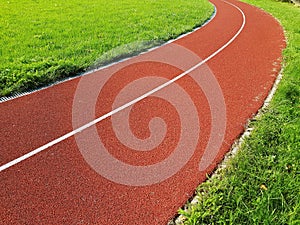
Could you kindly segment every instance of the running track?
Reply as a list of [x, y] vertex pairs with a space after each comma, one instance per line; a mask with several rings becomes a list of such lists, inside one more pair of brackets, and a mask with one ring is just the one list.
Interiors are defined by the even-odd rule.
[[[0, 198], [0, 210], [1, 224], [166, 224], [193, 193], [198, 184], [204, 181], [206, 173], [210, 173], [221, 160], [236, 138], [241, 134], [247, 121], [262, 105], [280, 70], [281, 53], [285, 45], [284, 35], [282, 29], [276, 20], [259, 9], [233, 0], [228, 1], [240, 8], [245, 16], [245, 27], [242, 13], [233, 5], [217, 0], [211, 0], [217, 9], [217, 14], [206, 26], [174, 42], [137, 57], [79, 78], [73, 79], [23, 97], [0, 103], [0, 165], [6, 165], [13, 160], [42, 146], [105, 114], [129, 101], [179, 75], [197, 63], [199, 59], [205, 59], [222, 47], [241, 29], [240, 33], [231, 44], [205, 63], [182, 78], [131, 106], [70, 137], [19, 163], [1, 171]], [[117, 140], [123, 138], [125, 142], [132, 138], [126, 131], [124, 119], [129, 111], [127, 121], [134, 136], [146, 141], [132, 139], [131, 148]], [[99, 155], [92, 151], [99, 148], [99, 139], [110, 154]], [[173, 152], [184, 138], [188, 138], [183, 143], [184, 151], [180, 151], [174, 155]], [[126, 94], [114, 104], [114, 100], [127, 84]], [[159, 117], [165, 121], [157, 119], [149, 125], [158, 135], [150, 133], [148, 122], [155, 117]], [[209, 163], [208, 167], [202, 165], [203, 171], [198, 167], [201, 160]], [[186, 105], [180, 106], [180, 102], [192, 102], [192, 106]], [[121, 160], [127, 167], [118, 167]], [[110, 164], [110, 158], [119, 159]], [[166, 161], [176, 155], [176, 160]], [[188, 119], [181, 121], [181, 114]]]

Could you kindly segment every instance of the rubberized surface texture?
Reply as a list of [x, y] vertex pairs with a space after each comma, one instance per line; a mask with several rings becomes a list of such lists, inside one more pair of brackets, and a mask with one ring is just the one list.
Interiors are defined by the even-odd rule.
[[[211, 172], [222, 159], [235, 140], [242, 132], [247, 121], [262, 105], [280, 70], [281, 53], [285, 45], [283, 30], [276, 20], [261, 10], [240, 2], [212, 0], [217, 10], [216, 16], [205, 26], [180, 39], [144, 54], [83, 76], [7, 102], [0, 103], [0, 165], [8, 165], [11, 161], [77, 129], [82, 129], [53, 145], [46, 146], [44, 150], [14, 165], [9, 166], [0, 172], [0, 219], [3, 224], [166, 224], [194, 192], [197, 185], [205, 180], [206, 174]], [[205, 62], [205, 60], [232, 39], [230, 44]], [[85, 127], [81, 127], [104, 115], [97, 123]], [[180, 79], [176, 79], [166, 85], [168, 81], [183, 74]], [[152, 90], [162, 85], [166, 86], [152, 92]], [[136, 98], [151, 92], [135, 102]]]

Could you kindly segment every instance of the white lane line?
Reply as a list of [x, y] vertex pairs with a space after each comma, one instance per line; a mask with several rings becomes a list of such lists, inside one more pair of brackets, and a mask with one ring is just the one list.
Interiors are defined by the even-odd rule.
[[80, 127], [54, 140], [28, 153], [5, 164], [0, 167], [0, 172], [5, 170], [39, 153], [60, 142], [65, 140], [70, 137], [94, 125], [107, 118], [128, 107], [136, 103], [158, 91], [170, 85], [199, 67], [214, 57], [218, 54], [228, 46], [237, 38], [244, 28], [246, 22], [246, 18], [244, 12], [237, 6], [228, 2], [222, 1], [234, 7], [241, 13], [243, 18], [243, 22], [240, 28], [236, 34], [224, 45], [205, 59], [179, 75], [165, 83], [159, 86], [139, 97], [125, 104], [106, 114]]

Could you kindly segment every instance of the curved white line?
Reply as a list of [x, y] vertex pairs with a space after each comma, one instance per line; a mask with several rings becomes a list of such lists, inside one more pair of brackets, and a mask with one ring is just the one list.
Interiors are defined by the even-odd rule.
[[228, 2], [222, 1], [234, 7], [241, 13], [243, 18], [243, 22], [240, 28], [236, 34], [224, 45], [205, 59], [189, 69], [174, 78], [163, 84], [157, 87], [141, 96], [129, 102], [110, 112], [84, 125], [58, 138], [32, 151], [24, 155], [5, 164], [0, 167], [0, 172], [13, 166], [39, 153], [60, 142], [65, 140], [70, 137], [94, 125], [107, 118], [128, 107], [136, 103], [158, 91], [166, 87], [188, 74], [202, 65], [214, 57], [228, 46], [237, 38], [244, 28], [246, 22], [246, 18], [244, 12], [237, 6]]

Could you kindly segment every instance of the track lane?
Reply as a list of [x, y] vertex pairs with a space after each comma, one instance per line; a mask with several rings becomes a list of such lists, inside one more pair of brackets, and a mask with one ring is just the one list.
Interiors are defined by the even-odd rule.
[[[197, 173], [197, 168], [202, 151], [197, 151], [184, 169], [167, 181], [155, 185], [142, 187], [133, 187], [118, 185], [101, 177], [88, 166], [77, 149], [75, 139], [71, 138], [30, 159], [23, 162], [1, 173], [1, 219], [7, 223], [34, 223], [38, 224], [61, 223], [83, 223], [114, 224], [164, 224], [186, 200], [192, 193], [197, 184], [205, 179], [205, 173]], [[242, 127], [248, 117], [258, 109], [271, 86], [279, 66], [272, 65], [281, 55], [281, 50], [284, 46], [283, 35], [280, 27], [271, 17], [252, 7], [239, 3], [238, 4], [247, 14], [247, 22], [245, 30], [233, 45], [229, 47], [208, 63], [219, 81], [225, 97], [228, 120], [226, 138], [221, 152], [218, 157], [219, 160], [237, 135], [242, 131]], [[73, 98], [79, 80], [75, 79], [57, 86], [0, 105], [1, 117], [6, 121], [1, 130], [1, 146], [5, 146], [6, 152], [1, 151], [1, 161], [6, 162], [60, 135], [72, 130], [72, 123], [71, 119]], [[225, 42], [240, 25], [240, 14], [231, 11], [229, 6], [219, 1], [214, 1], [218, 8], [218, 13], [212, 22], [198, 31], [178, 41], [179, 44], [196, 52], [203, 58], [218, 46]], [[207, 141], [209, 133], [208, 128], [202, 127], [202, 134], [203, 142]], [[199, 105], [205, 102], [205, 98], [199, 94], [195, 100], [199, 100]], [[184, 86], [190, 83], [187, 78], [177, 82]], [[210, 111], [207, 107], [201, 114], [202, 118]], [[102, 108], [98, 105], [96, 112], [101, 115]], [[270, 23], [274, 25], [273, 29], [266, 30]], [[104, 126], [102, 122], [97, 127], [101, 130]], [[18, 137], [14, 140], [6, 139], [12, 136]], [[172, 72], [180, 72], [175, 70], [167, 75], [172, 76]], [[248, 35], [253, 32], [258, 35]], [[24, 117], [20, 118], [21, 111]], [[217, 30], [219, 35], [214, 35]], [[193, 92], [192, 86], [189, 92]], [[261, 43], [262, 38], [266, 40]], [[112, 152], [117, 155], [120, 153]]]
[[[65, 87], [59, 88], [55, 87], [49, 90], [47, 89], [31, 94], [37, 97], [28, 98], [29, 102], [32, 106], [26, 107], [31, 111], [24, 111], [18, 107], [16, 111], [11, 110], [10, 102], [4, 102], [0, 112], [3, 116], [3, 121], [9, 121], [5, 123], [13, 124], [13, 127], [2, 126], [11, 130], [3, 130], [6, 137], [19, 130], [18, 136], [22, 136], [21, 143], [16, 145], [23, 147], [14, 150], [10, 147], [12, 143], [6, 142], [9, 139], [4, 139], [3, 149], [7, 149], [9, 160], [5, 160], [1, 165], [2, 165], [19, 157], [64, 135], [73, 130], [68, 124], [63, 124], [64, 128], [68, 126], [67, 132], [58, 132], [57, 126], [56, 128], [51, 127], [48, 131], [47, 127], [50, 124], [47, 117], [50, 116], [56, 117], [53, 124], [55, 126], [62, 121], [68, 122], [70, 119], [70, 105], [73, 100], [75, 91], [80, 78], [76, 79], [62, 84], [69, 87]], [[237, 10], [232, 10], [232, 6], [228, 4], [223, 4], [222, 10], [226, 12], [218, 16], [218, 21], [231, 21], [238, 17], [239, 22], [232, 24], [229, 26], [212, 26], [216, 23], [214, 18], [210, 23], [210, 26], [205, 26], [198, 31], [189, 35], [189, 38], [184, 37], [174, 42], [180, 45], [195, 52], [201, 59], [205, 59], [225, 45], [238, 31], [241, 27], [243, 19], [241, 13]], [[209, 37], [206, 35], [201, 35], [204, 33], [217, 33], [223, 38], [218, 38], [217, 36]], [[22, 102], [14, 104], [19, 104], [24, 107], [23, 97], [16, 99]], [[60, 108], [60, 105], [55, 104], [62, 101], [67, 107]], [[39, 127], [46, 130], [42, 130], [37, 136], [32, 132], [40, 131]], [[197, 43], [191, 42], [190, 39], [198, 39]], [[31, 129], [31, 126], [36, 124], [35, 129]], [[21, 127], [18, 129], [15, 128], [16, 124]], [[62, 119], [61, 115], [65, 115], [69, 114]], [[225, 14], [228, 10], [232, 14]], [[19, 116], [22, 110], [22, 118]], [[31, 118], [37, 118], [33, 122]], [[56, 135], [50, 135], [55, 131]], [[67, 89], [70, 93], [65, 93]], [[54, 110], [49, 112], [49, 108]], [[25, 141], [22, 141], [26, 138], [29, 138]], [[42, 107], [38, 106], [42, 103]], [[69, 108], [69, 112], [65, 110]], [[18, 154], [14, 152], [18, 150]], [[49, 96], [54, 97], [49, 99]]]
[[[0, 172], [25, 160], [45, 150], [54, 145], [71, 137], [100, 122], [105, 119], [110, 117], [127, 108], [135, 104], [169, 86], [183, 77], [188, 75], [190, 73], [195, 71], [203, 65], [221, 52], [233, 42], [240, 34], [243, 30], [246, 22], [244, 13], [237, 7], [233, 4], [226, 2], [230, 5], [236, 8], [241, 14], [243, 18], [242, 20], [242, 24], [239, 28], [239, 30], [235, 33], [231, 39], [224, 44], [218, 49], [212, 53], [203, 60], [198, 62], [194, 65], [184, 70], [178, 75], [172, 78], [172, 77], [159, 85], [154, 87], [149, 91], [145, 93], [141, 93], [141, 95], [137, 96], [133, 99], [130, 99], [111, 111], [107, 112], [95, 119], [91, 118], [90, 121], [86, 121], [86, 123], [75, 129], [63, 135], [32, 151], [5, 164], [0, 167]], [[204, 170], [210, 162], [206, 162]], [[160, 50], [163, 49], [167, 46], [161, 46]], [[147, 54], [151, 56], [151, 53]], [[89, 96], [85, 97], [89, 99]], [[129, 63], [131, 63], [132, 59]], [[123, 75], [126, 76], [126, 74]]]

